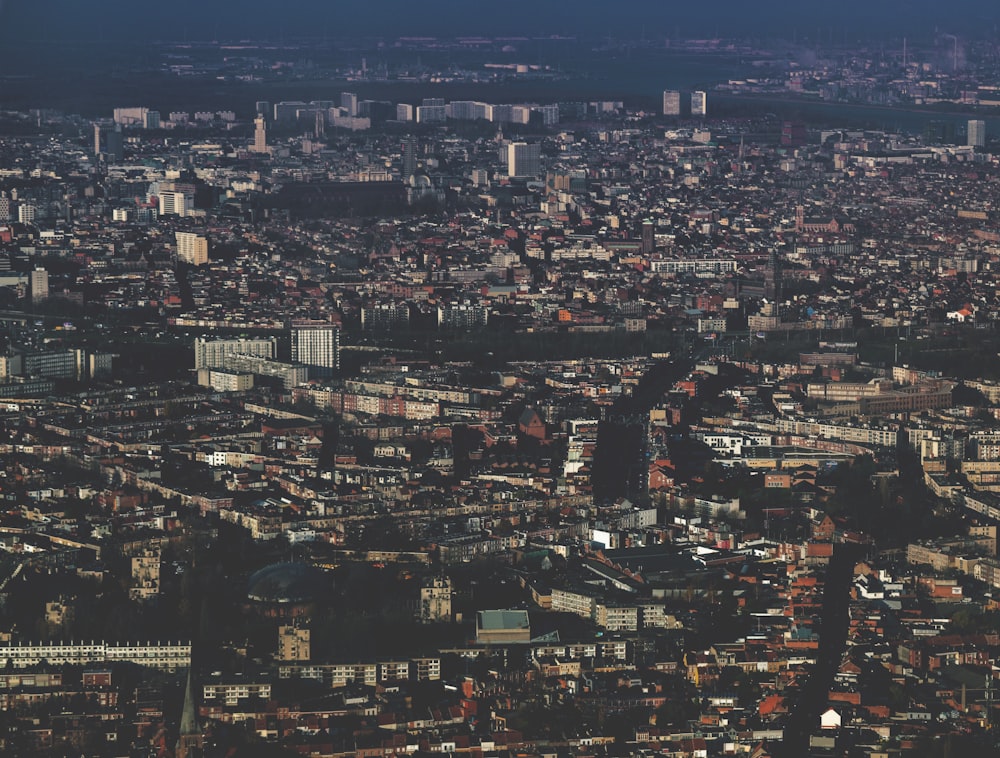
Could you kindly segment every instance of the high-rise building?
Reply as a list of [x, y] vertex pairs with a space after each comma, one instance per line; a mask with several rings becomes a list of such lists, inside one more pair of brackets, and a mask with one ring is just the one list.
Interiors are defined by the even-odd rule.
[[166, 215], [176, 215], [182, 217], [186, 216], [189, 206], [189, 198], [185, 193], [170, 190], [160, 191], [159, 200], [159, 213], [161, 216]]
[[648, 255], [655, 252], [655, 223], [649, 219], [643, 221], [641, 229], [641, 254]]
[[179, 231], [175, 233], [177, 260], [195, 266], [200, 266], [208, 263], [208, 239], [195, 233]]
[[417, 143], [416, 138], [411, 135], [406, 137], [403, 143], [402, 150], [402, 176], [405, 180], [416, 173], [417, 163]]
[[256, 101], [255, 106], [255, 115], [267, 117], [271, 112], [271, 103], [268, 101]]
[[94, 155], [99, 157], [103, 156], [109, 163], [120, 163], [124, 157], [124, 140], [120, 124], [116, 124], [112, 127], [95, 123], [93, 127], [93, 149]]
[[148, 108], [142, 107], [127, 107], [123, 108], [115, 108], [113, 114], [113, 119], [116, 124], [127, 126], [144, 126], [145, 124]]
[[109, 163], [121, 163], [124, 159], [124, 137], [120, 126], [116, 125], [113, 129], [107, 131], [105, 151], [106, 159]]
[[451, 612], [452, 608], [452, 587], [451, 580], [447, 577], [426, 577], [421, 584], [420, 595], [419, 620], [424, 623], [449, 622], [452, 618]]
[[692, 116], [699, 117], [707, 116], [707, 93], [704, 91], [694, 91], [691, 95], [691, 112]]
[[347, 115], [354, 117], [358, 115], [358, 97], [356, 93], [342, 92], [340, 96], [340, 103], [341, 107], [347, 110]]
[[340, 330], [338, 325], [325, 322], [309, 321], [293, 321], [291, 329], [291, 352], [292, 362], [305, 365], [309, 370], [310, 378], [331, 378], [340, 365]]
[[782, 146], [800, 147], [806, 144], [807, 140], [807, 134], [805, 124], [801, 122], [789, 121], [784, 121], [782, 125], [781, 142]]
[[986, 139], [986, 123], [982, 120], [969, 120], [967, 126], [967, 138], [966, 145], [979, 148], [985, 147]]
[[409, 104], [402, 103], [396, 105], [396, 121], [414, 121], [414, 107]]
[[244, 338], [223, 340], [224, 339], [211, 340], [203, 338], [197, 338], [194, 343], [195, 369], [210, 368], [223, 368], [227, 366], [227, 359], [233, 356], [246, 356], [270, 360], [274, 358], [276, 353], [276, 342], [275, 338], [248, 339]]
[[408, 326], [410, 319], [409, 309], [405, 303], [380, 303], [361, 308], [361, 320], [362, 328], [368, 330], [389, 330]]
[[477, 101], [452, 101], [446, 106], [446, 110], [448, 117], [458, 120], [468, 120], [485, 119], [487, 114], [488, 103]]
[[49, 279], [47, 270], [43, 268], [36, 268], [31, 272], [30, 279], [30, 296], [33, 303], [41, 302], [48, 298], [49, 294]]
[[311, 657], [310, 630], [306, 628], [301, 628], [298, 624], [278, 626], [278, 643], [277, 660], [282, 661], [309, 661]]
[[267, 153], [266, 118], [262, 115], [258, 115], [255, 119], [255, 126], [253, 152], [260, 153]]
[[421, 105], [416, 108], [416, 121], [419, 123], [438, 123], [446, 121], [447, 117], [447, 108], [443, 105]]
[[508, 176], [514, 178], [525, 178], [538, 176], [540, 172], [540, 143], [512, 142], [507, 147], [507, 158]]
[[18, 222], [22, 224], [29, 224], [35, 221], [37, 213], [37, 209], [35, 205], [31, 203], [19, 203], [17, 210], [18, 212]]
[[783, 295], [783, 274], [781, 260], [775, 248], [772, 248], [769, 254], [768, 264], [765, 270], [764, 277], [764, 297], [774, 301], [780, 301]]
[[670, 116], [679, 116], [681, 112], [681, 92], [672, 90], [664, 90], [662, 104], [663, 115]]

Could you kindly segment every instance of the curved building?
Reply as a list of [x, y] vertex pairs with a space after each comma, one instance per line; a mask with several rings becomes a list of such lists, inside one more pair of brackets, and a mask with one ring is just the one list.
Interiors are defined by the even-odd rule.
[[249, 577], [247, 588], [247, 598], [252, 608], [268, 616], [289, 617], [308, 615], [312, 607], [323, 588], [323, 572], [315, 567], [305, 563], [293, 562], [283, 562], [269, 565], [257, 571]]

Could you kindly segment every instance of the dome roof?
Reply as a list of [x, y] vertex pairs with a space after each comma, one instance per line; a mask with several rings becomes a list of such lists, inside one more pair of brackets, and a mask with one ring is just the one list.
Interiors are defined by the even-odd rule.
[[308, 602], [314, 599], [321, 586], [321, 571], [308, 564], [295, 562], [283, 562], [269, 565], [255, 572], [249, 579], [247, 587], [247, 596], [250, 600], [258, 602], [287, 604]]

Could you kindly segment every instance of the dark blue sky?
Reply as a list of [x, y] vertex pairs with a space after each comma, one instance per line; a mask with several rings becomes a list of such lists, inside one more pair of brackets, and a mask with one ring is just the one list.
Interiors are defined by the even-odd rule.
[[546, 33], [662, 37], [675, 35], [700, 36], [746, 32], [769, 36], [789, 34], [793, 29], [801, 36], [887, 38], [906, 33], [932, 30], [989, 33], [1000, 20], [1000, 4], [994, 0], [820, 0], [717, 0], [705, 3], [673, 0], [620, 0], [611, 3], [592, 0], [507, 0], [493, 4], [479, 0], [286, 0], [280, 3], [255, 0], [175, 0], [143, 3], [132, 0], [0, 0], [0, 41], [56, 41], [78, 38], [110, 42], [186, 37], [190, 39], [291, 36], [304, 34], [336, 36], [367, 35], [541, 34]]

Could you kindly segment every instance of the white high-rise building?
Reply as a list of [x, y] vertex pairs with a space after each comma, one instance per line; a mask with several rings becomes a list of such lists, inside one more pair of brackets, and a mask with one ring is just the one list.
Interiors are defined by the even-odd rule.
[[161, 216], [166, 215], [176, 215], [182, 217], [187, 215], [190, 204], [188, 196], [183, 193], [170, 190], [160, 191], [159, 200], [159, 213]]
[[969, 120], [967, 124], [967, 146], [981, 148], [985, 147], [986, 139], [986, 124], [984, 120]]
[[340, 330], [338, 325], [324, 322], [304, 321], [294, 321], [291, 330], [291, 362], [305, 365], [309, 370], [310, 378], [330, 378], [340, 366], [339, 344]]
[[35, 205], [28, 203], [23, 203], [18, 205], [18, 222], [22, 224], [29, 224], [34, 222], [36, 218], [37, 209]]
[[524, 178], [535, 177], [540, 174], [540, 143], [512, 142], [507, 147], [507, 158], [508, 176], [514, 178]]
[[669, 90], [665, 90], [663, 93], [662, 107], [663, 115], [670, 116], [679, 116], [681, 112], [681, 95], [679, 91]]
[[190, 232], [175, 232], [177, 260], [196, 266], [200, 266], [208, 263], [208, 241], [206, 237]]
[[691, 95], [691, 115], [697, 117], [703, 117], [707, 115], [707, 93], [704, 91], [694, 91]]

